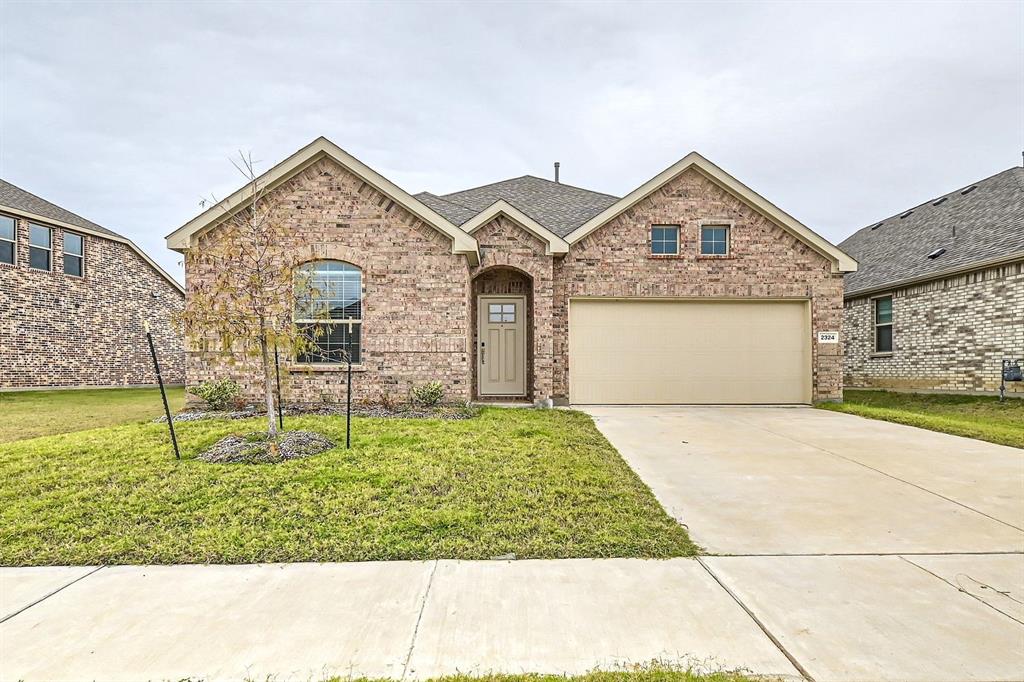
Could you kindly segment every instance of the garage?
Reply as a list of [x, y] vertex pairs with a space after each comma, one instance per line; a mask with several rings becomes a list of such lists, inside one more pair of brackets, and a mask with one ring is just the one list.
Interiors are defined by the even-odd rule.
[[577, 404], [794, 404], [811, 402], [811, 358], [810, 305], [807, 300], [711, 300], [572, 299], [569, 312], [569, 352], [570, 402]]

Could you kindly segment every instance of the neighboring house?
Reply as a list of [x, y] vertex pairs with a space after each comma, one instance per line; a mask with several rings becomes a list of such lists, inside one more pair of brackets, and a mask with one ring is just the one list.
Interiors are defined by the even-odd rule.
[[[999, 389], [1002, 358], [1024, 358], [1024, 168], [1016, 167], [944, 195], [859, 230], [840, 245], [860, 262], [859, 271], [846, 275], [845, 314], [846, 346], [845, 383], [850, 387], [991, 392]], [[1020, 383], [1007, 385], [1009, 391], [1024, 392]]]
[[[293, 251], [300, 256], [335, 320], [312, 319], [300, 309], [293, 318], [301, 325], [319, 329], [319, 355], [286, 360], [291, 372], [286, 400], [339, 400], [345, 396], [345, 376], [339, 350], [349, 351], [356, 361], [356, 398], [403, 397], [413, 384], [442, 380], [448, 400], [491, 399], [594, 403], [801, 403], [842, 398], [842, 344], [834, 342], [842, 324], [842, 274], [856, 269], [856, 263], [837, 248], [698, 154], [690, 154], [622, 198], [528, 176], [441, 196], [427, 193], [412, 196], [322, 137], [263, 174], [262, 180], [284, 208]], [[202, 266], [204, 239], [215, 239], [223, 207], [213, 207], [168, 236], [168, 247], [186, 253], [186, 283], [208, 276]], [[253, 396], [259, 389], [254, 375], [199, 347], [188, 350], [187, 383], [234, 375]], [[243, 208], [244, 188], [225, 200], [230, 210]]]
[[157, 383], [143, 329], [143, 321], [149, 320], [161, 359], [163, 376], [166, 383], [184, 383], [184, 357], [181, 336], [170, 317], [184, 305], [184, 289], [128, 239], [0, 179], [0, 389], [64, 387], [149, 385]]

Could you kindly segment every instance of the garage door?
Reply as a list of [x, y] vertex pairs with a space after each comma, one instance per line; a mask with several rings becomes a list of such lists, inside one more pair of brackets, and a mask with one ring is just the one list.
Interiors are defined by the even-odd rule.
[[809, 304], [805, 301], [728, 301], [602, 300], [584, 299], [570, 301], [569, 357], [570, 375], [570, 401], [579, 404], [756, 404], [809, 403], [811, 398], [811, 365]]

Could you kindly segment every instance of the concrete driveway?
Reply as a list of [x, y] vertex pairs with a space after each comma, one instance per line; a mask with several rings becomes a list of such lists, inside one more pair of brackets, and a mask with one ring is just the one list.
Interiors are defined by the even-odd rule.
[[1024, 450], [859, 417], [807, 408], [707, 407], [596, 407], [587, 409], [599, 428], [650, 487], [668, 512], [688, 527], [694, 540], [714, 554], [766, 555], [817, 554], [985, 553], [1024, 552]]
[[[698, 559], [805, 676], [815, 680], [1022, 680], [1024, 672], [1024, 450], [811, 408], [597, 407], [585, 409], [667, 509], [711, 555]], [[991, 646], [997, 640], [1011, 643], [1009, 648]]]

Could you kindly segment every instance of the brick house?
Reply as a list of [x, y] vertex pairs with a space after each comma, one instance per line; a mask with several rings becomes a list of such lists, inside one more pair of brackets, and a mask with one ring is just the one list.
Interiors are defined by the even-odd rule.
[[[992, 392], [999, 388], [1002, 358], [1024, 358], [1024, 168], [1016, 167], [950, 192], [857, 231], [840, 245], [860, 262], [859, 270], [846, 276], [844, 323], [846, 338], [845, 384], [854, 387], [947, 391]], [[1024, 393], [1024, 385], [1008, 384], [1008, 392]]]
[[[842, 398], [842, 275], [857, 268], [847, 255], [698, 154], [693, 152], [622, 198], [528, 176], [440, 196], [426, 192], [412, 196], [322, 137], [263, 174], [260, 180], [284, 207], [291, 248], [312, 281], [319, 300], [297, 306], [293, 320], [304, 329], [314, 329], [315, 355], [284, 359], [289, 374], [284, 400], [337, 400], [344, 396], [343, 351], [354, 357], [356, 398], [404, 397], [413, 384], [442, 380], [448, 400], [521, 400], [587, 403], [801, 403]], [[168, 247], [186, 254], [186, 288], [205, 277], [202, 246], [216, 235], [224, 214], [219, 206], [200, 215], [168, 236]], [[221, 356], [198, 341], [187, 348], [187, 383], [233, 375], [255, 397], [259, 382], [241, 363], [225, 364]], [[228, 210], [242, 210], [245, 188], [225, 200]]]
[[181, 336], [170, 317], [184, 305], [184, 289], [128, 239], [0, 179], [0, 390], [51, 387], [123, 386], [156, 384], [156, 380], [143, 330], [143, 321], [149, 320], [161, 358], [164, 381], [179, 384], [184, 382], [184, 354]]

